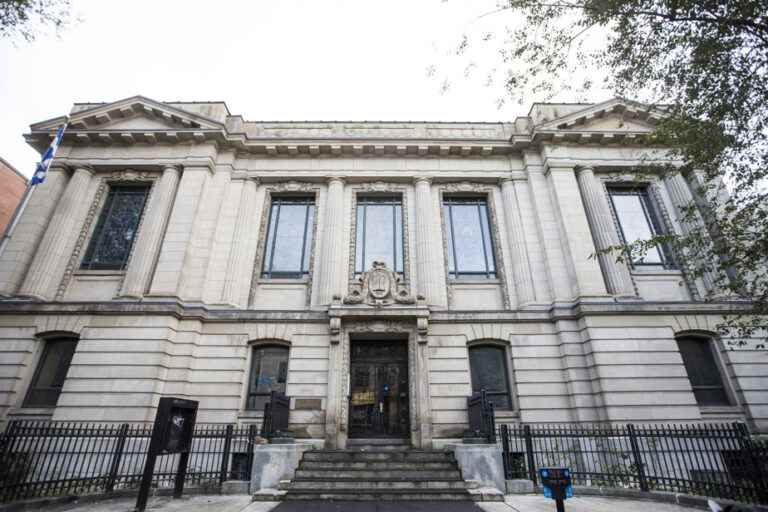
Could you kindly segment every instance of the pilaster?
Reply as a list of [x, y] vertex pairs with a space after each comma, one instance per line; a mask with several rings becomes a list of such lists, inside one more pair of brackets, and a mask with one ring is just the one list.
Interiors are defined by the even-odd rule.
[[550, 187], [550, 191], [558, 221], [563, 250], [570, 273], [575, 281], [572, 290], [575, 296], [605, 296], [607, 292], [600, 265], [593, 257], [596, 252], [585, 210], [580, 194], [573, 167], [553, 167], [548, 167], [548, 179]]
[[258, 229], [254, 228], [260, 224], [255, 216], [261, 213], [263, 206], [263, 195], [257, 195], [258, 181], [255, 179], [246, 179], [243, 185], [237, 216], [222, 297], [224, 302], [243, 308], [247, 307], [253, 272], [252, 266], [254, 261], [258, 240]]
[[440, 218], [435, 211], [432, 193], [432, 180], [423, 176], [415, 179], [415, 220], [416, 224], [415, 235], [415, 256], [417, 279], [417, 293], [425, 297], [427, 304], [445, 308], [447, 304], [447, 298], [443, 258], [441, 257], [442, 243], [434, 233], [439, 233]]
[[[597, 250], [602, 251], [620, 243], [611, 214], [604, 188], [596, 177], [592, 168], [588, 166], [584, 166], [577, 169], [578, 183], [584, 203], [595, 244]], [[614, 254], [599, 252], [598, 258], [605, 280], [608, 292], [614, 295], [627, 297], [635, 296], [634, 286], [627, 263], [617, 262]]]
[[120, 294], [121, 297], [140, 299], [147, 290], [155, 264], [157, 260], [163, 237], [179, 182], [180, 172], [177, 166], [169, 165], [164, 167], [161, 178], [155, 183], [140, 231], [128, 265]]
[[150, 294], [155, 296], [172, 297], [178, 297], [185, 261], [191, 258], [194, 250], [190, 245], [194, 226], [202, 196], [210, 177], [210, 170], [207, 166], [193, 167], [185, 165], [162, 245], [155, 273], [150, 288]]
[[51, 218], [26, 277], [19, 291], [19, 295], [45, 301], [53, 299], [58, 285], [61, 280], [75, 244], [78, 238], [77, 233], [82, 226], [95, 194], [98, 181], [93, 178], [93, 169], [80, 165], [75, 171], [66, 188]]
[[508, 231], [507, 239], [512, 263], [512, 270], [519, 306], [536, 301], [534, 288], [526, 243], [525, 229], [520, 214], [520, 206], [517, 200], [513, 179], [506, 178], [501, 181], [501, 185], [505, 218]]
[[334, 296], [342, 296], [346, 289], [346, 267], [344, 257], [347, 250], [344, 246], [344, 230], [345, 226], [344, 203], [344, 180], [339, 177], [331, 177], [328, 182], [328, 190], [325, 202], [323, 225], [319, 255], [316, 266], [317, 270], [313, 278], [314, 286], [317, 286], [316, 305], [330, 305]]
[[62, 194], [70, 179], [68, 170], [64, 166], [53, 164], [49, 170], [45, 181], [34, 189], [25, 209], [20, 218], [12, 235], [0, 255], [0, 296], [12, 296], [16, 294], [33, 258]]

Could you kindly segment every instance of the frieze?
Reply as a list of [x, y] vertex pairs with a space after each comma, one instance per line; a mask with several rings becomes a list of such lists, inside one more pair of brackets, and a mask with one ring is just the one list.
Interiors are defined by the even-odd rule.
[[109, 182], [150, 182], [155, 180], [159, 177], [159, 173], [150, 171], [121, 170], [119, 171], [114, 171], [103, 177]]

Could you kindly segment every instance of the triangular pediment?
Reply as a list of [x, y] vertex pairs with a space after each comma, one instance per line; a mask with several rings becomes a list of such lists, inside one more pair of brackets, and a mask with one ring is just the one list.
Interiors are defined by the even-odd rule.
[[[84, 130], [158, 131], [194, 129], [201, 130], [222, 129], [223, 125], [216, 121], [176, 107], [141, 96], [136, 96], [110, 103], [92, 106], [73, 112], [70, 117], [68, 131]], [[60, 117], [32, 125], [32, 131], [43, 131], [56, 129], [65, 119]]]
[[663, 111], [640, 103], [620, 98], [615, 98], [604, 102], [588, 106], [559, 117], [544, 122], [535, 127], [536, 132], [549, 131], [555, 130], [594, 132], [653, 132], [657, 123], [666, 115]]

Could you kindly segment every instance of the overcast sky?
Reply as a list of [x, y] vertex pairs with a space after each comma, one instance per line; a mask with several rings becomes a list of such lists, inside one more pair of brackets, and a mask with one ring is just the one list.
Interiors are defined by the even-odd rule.
[[[510, 21], [502, 16], [477, 17], [495, 9], [496, 0], [359, 0], [143, 1], [73, 0], [75, 14], [81, 19], [57, 37], [47, 35], [30, 44], [0, 40], [0, 155], [29, 177], [39, 156], [21, 138], [31, 123], [66, 114], [74, 102], [112, 101], [139, 94], [161, 101], [225, 100], [231, 112], [250, 120], [510, 120], [526, 113], [529, 105], [522, 107], [511, 102], [501, 108], [496, 105], [500, 92], [484, 86], [478, 76], [462, 79], [466, 62], [449, 55], [464, 35], [500, 29]], [[494, 54], [479, 56], [478, 67], [494, 65]], [[450, 77], [450, 89], [442, 91], [443, 78]]]

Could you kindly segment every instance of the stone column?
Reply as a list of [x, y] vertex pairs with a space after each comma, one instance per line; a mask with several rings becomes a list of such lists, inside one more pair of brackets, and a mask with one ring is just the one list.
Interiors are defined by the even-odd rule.
[[16, 294], [24, 276], [36, 252], [37, 246], [41, 239], [64, 190], [69, 180], [69, 172], [64, 166], [52, 164], [45, 181], [34, 190], [21, 217], [18, 222], [14, 231], [0, 254], [0, 296], [12, 297]]
[[93, 177], [93, 169], [80, 165], [75, 171], [66, 188], [49, 222], [26, 277], [18, 294], [40, 300], [50, 300], [54, 297], [56, 290], [71, 256], [71, 251], [78, 237], [78, 231], [82, 226], [92, 201], [92, 192], [91, 181]]
[[240, 307], [247, 307], [250, 285], [253, 274], [254, 254], [248, 250], [254, 233], [258, 233], [258, 226], [251, 223], [256, 211], [261, 211], [262, 205], [256, 203], [258, 180], [254, 179], [246, 179], [242, 191], [233, 237], [232, 247], [230, 252], [222, 298], [224, 302]]
[[518, 304], [523, 305], [535, 301], [535, 293], [526, 244], [525, 230], [520, 215], [520, 210], [516, 195], [514, 181], [509, 178], [501, 179], [501, 185], [505, 217], [508, 232], [507, 237], [512, 265], [512, 272], [518, 297]]
[[185, 166], [182, 175], [170, 215], [166, 232], [152, 279], [149, 294], [161, 297], [178, 297], [181, 287], [182, 275], [186, 261], [190, 260], [195, 248], [190, 247], [195, 223], [198, 216], [198, 212], [211, 172], [208, 166]]
[[[605, 190], [599, 180], [595, 177], [593, 169], [588, 166], [582, 166], [577, 171], [578, 183], [589, 220], [595, 244], [597, 250], [601, 251], [620, 243], [609, 205]], [[616, 261], [615, 255], [611, 253], [599, 253], [598, 257], [609, 293], [619, 296], [636, 296], [630, 272], [626, 263]]]
[[[694, 204], [695, 199], [689, 185], [683, 176], [678, 172], [668, 173], [664, 176], [664, 182], [682, 231], [686, 235], [697, 229], [705, 229], [705, 223], [703, 218], [698, 212], [693, 220], [684, 220], [685, 213], [685, 209]], [[701, 283], [705, 289], [705, 292], [714, 290], [716, 279], [714, 272], [705, 272], [701, 277]], [[717, 264], [713, 256], [713, 269]]]
[[434, 234], [439, 231], [440, 222], [435, 213], [434, 202], [431, 192], [431, 179], [426, 177], [418, 177], [415, 181], [415, 246], [414, 256], [416, 264], [417, 278], [417, 293], [425, 297], [427, 304], [442, 307], [447, 306], [446, 284], [442, 274], [444, 264], [441, 256], [442, 242], [438, 243]]
[[334, 295], [343, 295], [345, 291], [346, 271], [344, 263], [344, 256], [348, 250], [344, 245], [344, 182], [342, 178], [334, 177], [329, 179], [325, 203], [325, 212], [323, 223], [322, 238], [317, 269], [313, 276], [314, 286], [317, 286], [316, 305], [327, 305], [331, 303]]
[[169, 165], [164, 168], [161, 178], [155, 183], [142, 221], [141, 228], [128, 265], [120, 294], [122, 297], [139, 299], [147, 291], [162, 242], [169, 215], [173, 205], [180, 176], [180, 172], [177, 166]]
[[558, 167], [550, 166], [548, 170], [548, 179], [552, 196], [559, 229], [559, 236], [568, 267], [569, 273], [574, 281], [572, 289], [577, 297], [602, 296], [608, 295], [599, 263], [591, 258], [596, 252], [585, 210], [580, 194], [573, 167], [569, 166]]

